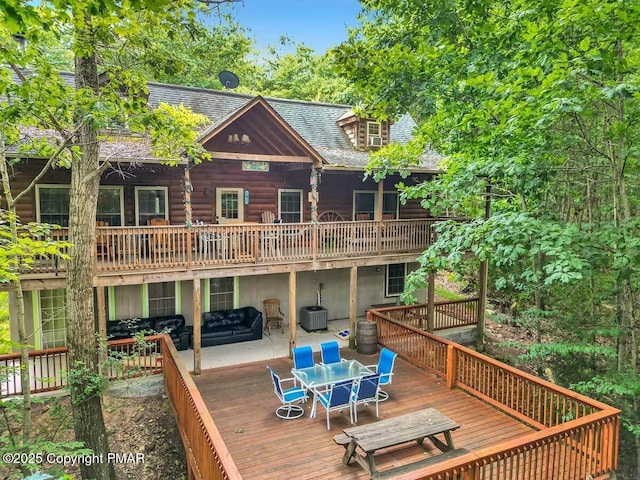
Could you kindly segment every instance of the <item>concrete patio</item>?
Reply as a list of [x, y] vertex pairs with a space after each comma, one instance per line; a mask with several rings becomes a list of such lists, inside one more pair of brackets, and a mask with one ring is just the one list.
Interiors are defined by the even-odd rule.
[[[202, 347], [201, 352], [201, 369], [206, 370], [226, 366], [262, 361], [274, 358], [288, 357], [289, 351], [289, 327], [286, 323], [283, 332], [278, 329], [272, 330], [271, 334], [264, 332], [262, 339], [258, 340], [208, 347]], [[335, 333], [349, 328], [349, 319], [327, 321], [327, 331], [316, 331], [308, 332], [298, 325], [296, 333], [296, 342], [299, 346], [310, 345], [315, 353], [320, 351], [320, 343], [332, 340], [338, 341], [340, 348], [348, 347], [348, 340], [342, 340]], [[194, 351], [190, 349], [177, 352], [188, 370], [192, 371], [194, 363]]]

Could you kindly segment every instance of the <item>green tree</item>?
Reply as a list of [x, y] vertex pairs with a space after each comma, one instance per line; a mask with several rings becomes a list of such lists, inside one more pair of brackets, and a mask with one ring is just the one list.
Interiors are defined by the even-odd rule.
[[135, 38], [121, 39], [121, 44], [107, 49], [101, 59], [105, 64], [128, 70], [136, 71], [145, 76], [148, 80], [177, 85], [182, 85], [220, 90], [225, 88], [217, 77], [222, 70], [233, 71], [241, 79], [239, 91], [250, 91], [255, 87], [256, 79], [261, 73], [254, 59], [253, 41], [248, 37], [244, 29], [229, 17], [225, 16], [211, 28], [195, 21], [176, 31], [160, 29], [144, 29], [137, 32]]
[[[336, 53], [343, 72], [353, 81], [368, 110], [381, 117], [393, 117], [408, 110], [420, 121], [416, 141], [406, 149], [391, 148], [375, 156], [370, 167], [380, 175], [409, 166], [427, 146], [445, 154], [447, 173], [434, 182], [403, 190], [406, 197], [420, 198], [433, 213], [447, 207], [476, 219], [466, 224], [445, 224], [435, 245], [421, 258], [424, 270], [459, 264], [469, 250], [492, 264], [494, 287], [512, 292], [539, 335], [544, 332], [556, 339], [551, 345], [538, 345], [530, 351], [531, 358], [564, 366], [564, 382], [621, 407], [629, 437], [634, 445], [634, 478], [640, 477], [639, 326], [634, 307], [640, 300], [640, 255], [638, 133], [639, 31], [633, 27], [640, 19], [637, 2], [600, 1], [552, 2], [545, 0], [479, 2], [471, 1], [364, 0], [365, 16]], [[486, 184], [492, 185], [493, 215], [488, 221], [481, 217]], [[425, 282], [419, 273], [411, 282], [420, 284]]]
[[[281, 54], [277, 48], [271, 46], [269, 58], [266, 63], [262, 81], [257, 88], [260, 94], [270, 96], [319, 102], [342, 103], [350, 104], [353, 100], [353, 94], [352, 90], [344, 77], [335, 74], [333, 54], [329, 51], [321, 55], [316, 54], [312, 48], [302, 44], [296, 44], [294, 53]], [[284, 36], [281, 41], [282, 46], [290, 45], [290, 41]]]
[[[0, 76], [4, 94], [14, 103], [2, 113], [13, 139], [4, 134], [3, 140], [9, 139], [13, 148], [23, 148], [15, 138], [20, 125], [34, 124], [40, 133], [34, 147], [28, 146], [25, 155], [45, 156], [49, 161], [30, 187], [52, 166], [60, 163], [71, 168], [69, 237], [72, 244], [67, 271], [67, 294], [70, 310], [70, 320], [68, 325], [69, 377], [75, 435], [87, 448], [106, 457], [109, 450], [101, 406], [102, 382], [97, 374], [93, 297], [93, 272], [95, 264], [95, 217], [100, 176], [110, 165], [99, 158], [100, 130], [126, 117], [130, 129], [142, 134], [147, 132], [155, 153], [170, 162], [183, 154], [198, 160], [204, 156], [203, 148], [195, 143], [194, 128], [201, 125], [204, 119], [167, 106], [151, 111], [146, 108], [145, 79], [135, 72], [115, 68], [108, 73], [108, 81], [99, 83], [98, 66], [101, 47], [121, 43], [129, 34], [133, 38], [144, 29], [168, 29], [177, 24], [188, 24], [195, 16], [196, 3], [186, 0], [182, 2], [125, 2], [106, 5], [101, 2], [82, 2], [44, 3], [37, 9], [29, 5], [4, 3], [0, 8], [3, 24], [0, 34], [4, 67]], [[75, 89], [67, 86], [37, 46], [40, 34], [45, 31], [57, 33], [67, 28], [72, 30], [71, 45], [75, 61]], [[105, 462], [80, 466], [83, 478], [111, 479], [115, 476], [112, 464]], [[10, 35], [19, 32], [28, 40], [27, 49], [16, 49], [11, 42]], [[2, 171], [3, 191], [10, 191], [8, 170]], [[24, 75], [20, 65], [28, 65], [34, 74]]]
[[[40, 118], [47, 115], [47, 111], [41, 109], [38, 101], [29, 96], [31, 103], [26, 103], [24, 85], [18, 85], [3, 75], [0, 81], [0, 95], [3, 99], [0, 103], [0, 178], [5, 209], [0, 210], [0, 283], [10, 283], [15, 296], [16, 320], [21, 358], [20, 380], [23, 394], [22, 411], [22, 436], [13, 440], [14, 449], [25, 451], [34, 446], [31, 437], [31, 411], [30, 374], [28, 353], [32, 340], [26, 334], [24, 296], [20, 279], [20, 272], [29, 269], [38, 258], [53, 257], [66, 257], [63, 252], [70, 245], [51, 240], [49, 225], [21, 224], [16, 213], [16, 203], [35, 186], [35, 180], [22, 191], [14, 194], [10, 186], [11, 170], [14, 164], [6, 155], [9, 147], [18, 145], [20, 133], [18, 125], [32, 126], [38, 123]], [[65, 151], [66, 145], [56, 147], [47, 141], [36, 140], [21, 147], [39, 155], [49, 157], [44, 173], [53, 166], [63, 162], [67, 156]], [[0, 54], [5, 61], [19, 70], [15, 63], [22, 53], [16, 43], [4, 32], [0, 33]], [[30, 472], [28, 466], [21, 465], [22, 473], [26, 475]]]

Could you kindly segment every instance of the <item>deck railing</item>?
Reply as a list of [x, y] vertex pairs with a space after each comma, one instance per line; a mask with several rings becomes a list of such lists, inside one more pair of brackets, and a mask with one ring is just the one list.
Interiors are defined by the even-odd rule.
[[429, 327], [428, 316], [428, 304], [417, 304], [402, 306], [394, 306], [379, 308], [375, 310], [412, 327], [434, 331], [472, 325], [477, 324], [477, 311], [479, 299], [477, 297], [454, 300], [446, 300], [434, 302], [434, 313], [433, 326]]
[[[459, 388], [536, 429], [530, 434], [414, 471], [398, 478], [416, 479], [533, 480], [544, 478], [574, 479], [605, 478], [617, 467], [620, 424], [620, 411], [594, 400], [540, 379], [457, 344], [437, 337], [392, 318], [385, 312], [370, 310], [368, 316], [377, 323], [379, 343], [395, 351], [404, 359], [445, 379], [450, 388]], [[191, 478], [202, 479], [241, 479], [240, 474], [218, 431], [198, 390], [180, 359], [169, 336], [163, 335], [147, 338], [146, 348], [135, 347], [136, 340], [109, 341], [109, 348], [120, 353], [128, 362], [122, 364], [122, 370], [109, 373], [111, 378], [122, 378], [125, 369], [138, 369], [138, 373], [164, 373], [165, 386], [186, 450]], [[30, 367], [33, 379], [61, 378], [54, 383], [37, 380], [33, 392], [57, 389], [64, 385], [64, 377], [54, 374], [66, 369], [66, 348], [30, 352]], [[0, 367], [2, 371], [2, 396], [20, 394], [20, 354], [0, 355]]]
[[164, 370], [165, 390], [173, 410], [177, 426], [182, 438], [185, 449], [189, 471], [189, 478], [199, 480], [241, 480], [242, 477], [212, 419], [208, 409], [189, 373], [183, 363], [178, 360], [178, 355], [173, 343], [168, 335], [163, 335], [162, 346]]
[[[242, 478], [216, 427], [204, 402], [188, 371], [180, 359], [172, 340], [167, 334], [147, 337], [142, 341], [131, 339], [108, 341], [108, 348], [111, 352], [111, 357], [118, 361], [104, 363], [108, 379], [113, 380], [144, 375], [164, 373], [165, 391], [171, 404], [178, 428], [184, 443], [190, 477], [199, 480], [238, 480]], [[61, 389], [67, 385], [65, 372], [68, 368], [67, 347], [29, 352], [29, 366], [31, 377], [31, 394]], [[0, 397], [16, 396], [22, 394], [21, 377], [21, 354], [0, 355]]]
[[[241, 224], [178, 226], [113, 227], [96, 227], [96, 239], [97, 273], [103, 273], [150, 269], [193, 269], [240, 264], [269, 264], [287, 262], [311, 261], [360, 256], [377, 256], [389, 254], [421, 252], [431, 244], [433, 239], [433, 225], [442, 219], [429, 218], [424, 219], [317, 223], [271, 224]], [[32, 268], [21, 273], [62, 273], [67, 269], [64, 261], [50, 258], [40, 258]], [[68, 229], [55, 230], [56, 239], [68, 241]]]
[[[51, 349], [32, 351], [28, 353], [29, 363], [23, 366], [20, 353], [0, 355], [0, 397], [4, 397], [22, 394], [22, 385], [21, 381], [23, 368], [29, 370], [31, 393], [38, 393], [56, 390], [66, 387], [67, 383], [66, 373], [68, 369], [68, 347], [61, 347]], [[106, 376], [112, 380], [162, 373], [160, 342], [161, 336], [151, 336], [145, 338], [143, 343], [134, 339], [113, 340], [106, 343], [111, 361], [103, 362], [103, 369]]]
[[414, 472], [407, 479], [452, 479], [456, 478], [508, 480], [515, 478], [524, 480], [545, 478], [579, 479], [605, 477], [616, 469], [620, 423], [620, 411], [604, 404], [528, 374], [460, 345], [434, 336], [391, 317], [386, 311], [370, 310], [367, 316], [378, 324], [378, 343], [393, 350], [408, 361], [428, 370], [445, 379], [450, 388], [458, 388], [484, 400], [489, 404], [539, 431]]

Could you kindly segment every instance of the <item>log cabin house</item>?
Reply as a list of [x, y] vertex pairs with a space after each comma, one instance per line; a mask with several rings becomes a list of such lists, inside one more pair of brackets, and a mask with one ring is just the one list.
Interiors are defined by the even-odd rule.
[[[406, 393], [399, 402], [389, 402], [383, 415], [392, 416], [429, 405], [462, 420], [465, 429], [455, 440], [467, 453], [438, 463], [425, 463], [401, 477], [419, 479], [454, 478], [539, 479], [613, 478], [618, 460], [620, 411], [520, 371], [430, 333], [414, 320], [433, 317], [433, 296], [422, 306], [380, 307], [395, 302], [419, 253], [431, 243], [435, 221], [417, 202], [400, 203], [393, 176], [379, 183], [363, 176], [369, 151], [391, 142], [408, 141], [414, 124], [408, 116], [392, 124], [355, 116], [349, 106], [267, 98], [159, 84], [149, 84], [149, 102], [152, 107], [163, 101], [183, 105], [206, 115], [212, 122], [200, 139], [213, 158], [211, 162], [170, 167], [151, 157], [144, 140], [110, 132], [110, 140], [101, 144], [101, 155], [115, 166], [103, 176], [98, 204], [95, 273], [96, 330], [105, 336], [107, 321], [180, 314], [197, 330], [203, 312], [249, 306], [261, 309], [264, 298], [279, 298], [288, 328], [290, 348], [295, 345], [295, 327], [304, 308], [321, 303], [330, 319], [367, 316], [378, 325], [378, 344], [399, 352], [399, 374], [405, 377], [393, 394]], [[215, 371], [194, 379], [181, 362], [168, 335], [150, 337], [157, 347], [136, 355], [148, 355], [145, 371], [164, 374], [164, 384], [186, 449], [189, 478], [253, 478], [257, 467], [268, 478], [280, 478], [284, 468], [291, 477], [291, 447], [295, 438], [327, 449], [299, 448], [306, 456], [296, 466], [306, 472], [311, 464], [320, 476], [365, 478], [365, 473], [340, 463], [341, 453], [320, 418], [320, 428], [299, 422], [295, 435], [278, 427], [280, 447], [272, 449], [275, 417], [267, 408], [253, 419], [251, 434], [259, 444], [248, 450], [245, 440], [238, 440], [238, 417], [244, 421], [257, 393], [272, 394], [262, 363]], [[65, 261], [42, 258], [32, 269], [22, 271], [29, 331], [35, 350], [30, 359], [41, 374], [34, 376], [34, 391], [58, 390], [65, 382], [58, 373], [66, 367]], [[17, 208], [21, 220], [60, 224], [59, 239], [67, 236], [69, 171], [57, 169], [48, 172]], [[18, 192], [34, 178], [44, 159], [27, 158], [14, 165], [12, 185]], [[405, 182], [427, 182], [438, 172], [436, 155], [428, 154]], [[0, 396], [21, 393], [19, 375], [9, 375], [0, 386]], [[21, 372], [20, 356], [14, 353], [0, 358], [3, 368]], [[234, 391], [241, 382], [248, 394], [220, 401], [212, 393]], [[116, 340], [110, 348], [129, 353], [133, 340]], [[194, 340], [194, 372], [199, 373], [199, 339]], [[290, 358], [273, 359], [282, 372], [291, 367]], [[218, 388], [198, 389], [214, 382]], [[471, 310], [482, 311], [478, 303]]]
[[[296, 325], [301, 307], [322, 304], [329, 319], [363, 316], [372, 305], [395, 304], [418, 254], [429, 245], [434, 221], [415, 199], [401, 204], [395, 185], [401, 177], [392, 177], [378, 183], [364, 175], [369, 152], [392, 142], [408, 142], [415, 124], [408, 114], [394, 123], [359, 117], [348, 106], [264, 97], [162, 84], [148, 84], [150, 108], [163, 102], [187, 107], [208, 117], [211, 123], [199, 139], [213, 159], [197, 165], [187, 161], [174, 168], [151, 156], [146, 141], [119, 131], [108, 132], [107, 140], [101, 144], [101, 155], [114, 166], [103, 175], [98, 202], [95, 281], [98, 331], [104, 334], [106, 321], [183, 314], [188, 325], [199, 325], [200, 313], [252, 305], [261, 311], [264, 298], [279, 298], [288, 323]], [[65, 346], [65, 262], [44, 259], [23, 275], [28, 322], [35, 349]], [[68, 220], [69, 171], [60, 168], [49, 171], [17, 206], [21, 222], [39, 221], [63, 226], [56, 234], [63, 239]], [[19, 192], [35, 177], [45, 159], [23, 158], [13, 169], [12, 188]], [[404, 182], [414, 184], [430, 180], [438, 171], [438, 155], [426, 152], [421, 163]], [[291, 329], [291, 345], [295, 344], [295, 329]], [[62, 74], [71, 85], [74, 76]]]

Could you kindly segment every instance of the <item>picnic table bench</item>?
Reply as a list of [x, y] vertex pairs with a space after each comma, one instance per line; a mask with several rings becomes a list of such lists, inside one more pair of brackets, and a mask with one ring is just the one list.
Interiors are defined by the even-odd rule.
[[[344, 429], [343, 433], [334, 437], [334, 441], [346, 449], [342, 462], [347, 465], [353, 457], [373, 478], [385, 478], [433, 463], [449, 459], [467, 453], [465, 449], [456, 449], [451, 435], [452, 431], [458, 429], [459, 425], [433, 408], [423, 410], [366, 425]], [[378, 450], [414, 441], [421, 446], [425, 438], [429, 439], [438, 449], [445, 453], [403, 466], [397, 467], [378, 473], [376, 467], [374, 454]], [[439, 433], [444, 436], [444, 442], [436, 437]], [[359, 453], [358, 449], [365, 454]]]

